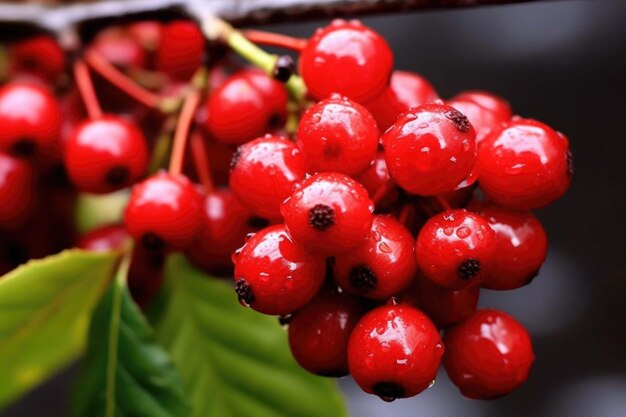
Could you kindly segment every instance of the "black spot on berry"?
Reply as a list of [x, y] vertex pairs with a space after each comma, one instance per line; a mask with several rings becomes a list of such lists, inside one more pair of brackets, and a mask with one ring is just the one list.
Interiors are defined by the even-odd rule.
[[146, 250], [153, 251], [160, 251], [165, 249], [166, 245], [164, 240], [160, 237], [154, 233], [148, 232], [143, 235], [141, 239], [141, 244]]
[[238, 147], [233, 153], [230, 163], [230, 169], [231, 171], [234, 170], [241, 156], [241, 147]]
[[451, 109], [444, 112], [444, 116], [451, 121], [454, 125], [459, 131], [464, 133], [469, 131], [471, 125], [467, 117], [456, 109]]
[[309, 210], [309, 222], [310, 226], [319, 231], [325, 231], [335, 224], [335, 219], [334, 210], [330, 207], [324, 204], [318, 204]]
[[247, 225], [252, 228], [256, 230], [259, 230], [264, 228], [268, 226], [270, 223], [268, 220], [260, 217], [255, 216], [251, 216], [247, 221]]
[[274, 79], [283, 83], [287, 82], [293, 73], [294, 73], [295, 67], [293, 59], [287, 55], [281, 55], [277, 60], [272, 73]]
[[480, 264], [478, 260], [474, 259], [469, 259], [462, 262], [459, 267], [458, 270], [460, 278], [464, 280], [468, 280], [472, 278], [477, 275], [480, 271]]
[[235, 284], [235, 291], [238, 297], [240, 303], [245, 306], [250, 306], [254, 302], [255, 298], [254, 294], [251, 287], [247, 281], [242, 278], [238, 278]]
[[376, 287], [377, 283], [377, 278], [371, 269], [365, 266], [358, 266], [351, 269], [349, 273], [349, 282], [352, 289], [358, 292], [363, 293], [370, 291]]
[[34, 155], [37, 151], [37, 145], [35, 141], [27, 138], [23, 138], [14, 142], [11, 148], [11, 152], [15, 155], [22, 157], [30, 157]]
[[572, 178], [574, 174], [574, 165], [573, 156], [572, 152], [568, 150], [566, 154], [567, 170], [567, 174], [569, 178]]
[[391, 402], [395, 400], [404, 396], [405, 391], [403, 387], [398, 384], [391, 382], [385, 382], [387, 381], [374, 384], [373, 389], [374, 393], [384, 401]]
[[125, 184], [129, 181], [130, 177], [130, 171], [127, 167], [121, 166], [117, 166], [110, 169], [105, 176], [105, 180], [108, 185], [113, 187], [117, 187], [121, 186]]

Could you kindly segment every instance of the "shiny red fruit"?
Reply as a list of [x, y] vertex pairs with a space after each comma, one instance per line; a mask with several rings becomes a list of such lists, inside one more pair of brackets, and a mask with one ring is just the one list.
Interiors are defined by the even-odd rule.
[[23, 224], [31, 213], [35, 205], [36, 191], [35, 177], [28, 163], [1, 152], [0, 153], [0, 229], [11, 229]]
[[317, 30], [310, 39], [301, 53], [299, 63], [299, 71], [308, 89], [310, 95], [317, 99], [328, 97], [332, 93], [338, 93], [360, 102], [369, 100], [377, 96], [387, 87], [393, 67], [393, 54], [387, 42], [376, 32], [356, 21], [335, 20], [325, 28]]
[[357, 174], [367, 168], [374, 158], [378, 149], [379, 137], [379, 132], [375, 121], [366, 109], [359, 104], [337, 94], [333, 94], [328, 98], [320, 101], [309, 108], [302, 117], [299, 124], [297, 134], [298, 144], [305, 154], [309, 172], [340, 172], [349, 175]]
[[497, 310], [479, 310], [463, 322], [446, 333], [444, 340], [446, 351], [443, 362], [448, 375], [464, 396], [475, 399], [494, 399], [510, 393], [527, 380], [534, 358], [532, 344], [527, 330], [513, 318], [505, 313]]
[[412, 72], [396, 70], [392, 74], [389, 86], [378, 96], [364, 104], [375, 119], [382, 132], [388, 129], [397, 119], [400, 114], [407, 112], [411, 108], [434, 102], [439, 99], [439, 95], [430, 82], [420, 75]]
[[127, 30], [117, 27], [106, 30], [100, 33], [89, 47], [89, 49], [94, 51], [111, 64], [123, 69], [134, 68], [144, 68], [147, 64], [147, 55], [146, 51], [132, 35]]
[[188, 81], [202, 64], [205, 48], [205, 40], [201, 31], [194, 22], [179, 20], [163, 25], [160, 39], [160, 43], [157, 50], [157, 68], [168, 75], [175, 80], [182, 81]]
[[476, 161], [475, 132], [467, 118], [456, 109], [442, 104], [426, 104], [401, 115], [391, 128], [386, 131], [382, 138], [385, 156], [390, 175], [400, 187], [413, 194], [428, 196], [453, 191], [471, 173]]
[[325, 275], [325, 260], [311, 255], [304, 249], [294, 243], [284, 225], [277, 225], [266, 228], [252, 236], [241, 249], [234, 256], [235, 270], [234, 276], [236, 292], [241, 303], [261, 313], [272, 315], [285, 315], [290, 314], [303, 307], [317, 294], [323, 283]]
[[0, 88], [0, 146], [0, 150], [20, 157], [36, 157], [41, 159], [58, 153], [61, 115], [58, 103], [50, 91], [43, 87], [34, 84], [19, 82], [12, 82]]
[[179, 249], [187, 246], [192, 243], [201, 226], [201, 199], [193, 184], [184, 175], [173, 176], [165, 172], [161, 171], [133, 187], [124, 218], [125, 227], [134, 240], [149, 250]]
[[448, 105], [453, 107], [466, 115], [476, 132], [476, 141], [477, 145], [493, 130], [499, 128], [502, 124], [511, 120], [512, 116], [511, 108], [508, 102], [501, 98], [491, 93], [480, 91], [468, 91], [460, 94], [447, 101]]
[[76, 245], [77, 248], [90, 251], [107, 251], [122, 248], [123, 244], [129, 237], [127, 232], [123, 225], [110, 225], [95, 229], [81, 236]]
[[362, 313], [362, 309], [358, 300], [350, 296], [330, 291], [321, 291], [315, 298], [292, 316], [289, 321], [288, 333], [290, 349], [295, 359], [303, 368], [312, 373], [323, 376], [341, 377], [348, 374], [348, 358], [347, 354], [349, 338]]
[[563, 195], [570, 185], [573, 175], [573, 162], [567, 138], [544, 124], [535, 120], [516, 118], [505, 126], [492, 132], [484, 140], [479, 148], [479, 161], [481, 169], [479, 184], [481, 188], [489, 198], [499, 205], [528, 210], [543, 207]]
[[86, 121], [76, 127], [66, 142], [65, 147], [65, 167], [72, 182], [82, 191], [93, 193], [108, 193], [131, 185], [145, 174], [149, 158], [146, 140], [140, 130], [132, 123], [118, 116], [106, 115], [100, 118]]
[[538, 273], [547, 255], [548, 241], [546, 233], [540, 222], [531, 212], [500, 207], [492, 204], [474, 205], [471, 209], [482, 216], [496, 233], [497, 249], [493, 266], [486, 280], [482, 283], [482, 287], [498, 290], [507, 290], [519, 288], [531, 282]]
[[369, 198], [366, 190], [357, 182], [343, 174], [335, 173], [321, 173], [306, 179], [294, 187], [293, 195], [286, 200], [281, 209], [287, 227], [296, 242], [308, 249], [327, 254], [334, 254], [353, 249], [362, 244], [370, 230], [373, 219], [373, 204]]
[[272, 79], [260, 71], [251, 69], [241, 71], [233, 75], [210, 95], [207, 104], [207, 129], [217, 141], [227, 144], [241, 144], [272, 131], [283, 125], [286, 119], [288, 98], [284, 86], [279, 82]]
[[418, 266], [424, 277], [443, 287], [457, 290], [476, 286], [486, 279], [494, 263], [497, 247], [496, 235], [487, 222], [480, 216], [462, 209], [448, 210], [429, 219], [420, 231], [416, 242], [416, 256]]
[[231, 162], [230, 187], [242, 204], [258, 216], [273, 220], [281, 220], [280, 208], [284, 200], [291, 195], [292, 187], [304, 178], [305, 172], [305, 159], [296, 145], [291, 141], [285, 138], [267, 135], [240, 146], [235, 153]]
[[359, 247], [349, 252], [335, 256], [334, 277], [338, 285], [343, 289], [352, 293], [375, 299], [386, 299], [399, 293], [409, 285], [416, 271], [415, 250], [415, 240], [409, 231], [393, 217], [379, 215], [374, 217], [370, 233]]
[[11, 44], [9, 50], [10, 73], [15, 74], [20, 74], [24, 73], [36, 76], [45, 82], [52, 84], [56, 83], [65, 69], [65, 54], [54, 38], [48, 35], [39, 35]]
[[361, 173], [354, 177], [367, 190], [370, 197], [375, 202], [377, 210], [387, 207], [397, 200], [399, 196], [399, 191], [395, 183], [391, 180], [383, 153], [379, 152], [367, 168]]
[[386, 401], [415, 396], [429, 387], [434, 381], [444, 350], [439, 333], [433, 323], [418, 309], [404, 305], [380, 306], [365, 315], [358, 323], [349, 340], [348, 353], [349, 369], [355, 381], [366, 392], [374, 394]]

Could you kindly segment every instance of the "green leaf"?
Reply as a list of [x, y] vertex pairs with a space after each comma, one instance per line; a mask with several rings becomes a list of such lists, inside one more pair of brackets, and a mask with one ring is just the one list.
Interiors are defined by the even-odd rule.
[[90, 194], [80, 194], [77, 200], [75, 208], [75, 220], [78, 230], [83, 233], [98, 227], [121, 222], [123, 215], [124, 208], [126, 207], [129, 195], [129, 189], [122, 189], [122, 190], [107, 194], [100, 195]]
[[119, 258], [118, 253], [91, 253], [75, 250], [71, 250], [40, 260], [32, 261], [5, 275], [0, 281], [0, 408], [19, 397], [77, 358], [84, 348], [91, 313], [115, 272]]
[[152, 330], [135, 304], [123, 283], [128, 268], [122, 267], [117, 279], [101, 302], [94, 314], [90, 327], [88, 348], [81, 375], [75, 388], [70, 416], [75, 417], [112, 417], [116, 416], [151, 417], [184, 417], [190, 414], [182, 384], [165, 350], [156, 344]]
[[155, 319], [158, 339], [169, 351], [191, 397], [194, 417], [338, 417], [347, 416], [341, 395], [332, 381], [309, 374], [297, 365], [289, 350], [285, 331], [279, 325], [276, 318], [262, 315], [239, 305], [232, 286], [204, 275], [191, 267], [182, 256], [172, 256], [165, 267], [166, 278], [159, 318]]

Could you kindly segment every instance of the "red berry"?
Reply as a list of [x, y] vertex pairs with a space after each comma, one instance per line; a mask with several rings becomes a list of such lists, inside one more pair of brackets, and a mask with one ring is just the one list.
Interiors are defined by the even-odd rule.
[[296, 242], [309, 249], [328, 254], [333, 254], [353, 249], [362, 244], [370, 230], [373, 219], [373, 204], [369, 198], [367, 192], [360, 184], [343, 174], [335, 173], [321, 173], [306, 179], [301, 183], [296, 185], [292, 195], [286, 200], [281, 209], [287, 227]]
[[202, 64], [205, 48], [205, 40], [203, 34], [194, 22], [179, 20], [163, 25], [159, 46], [157, 50], [157, 68], [161, 71], [169, 75], [173, 79], [181, 81], [188, 81], [196, 71]]
[[139, 45], [146, 50], [151, 52], [157, 49], [161, 41], [162, 27], [162, 23], [155, 20], [146, 20], [129, 24], [127, 28], [128, 32]]
[[145, 51], [134, 37], [126, 30], [118, 27], [114, 27], [101, 32], [95, 39], [89, 48], [94, 51], [111, 64], [123, 69], [132, 68], [142, 68], [147, 66], [147, 55]]
[[405, 305], [379, 307], [369, 312], [358, 323], [349, 340], [348, 353], [349, 369], [357, 384], [366, 392], [374, 394], [386, 401], [415, 396], [430, 386], [434, 381], [444, 350], [438, 331], [433, 324], [421, 311]]
[[298, 143], [306, 156], [309, 172], [321, 172], [328, 171], [339, 172], [351, 175], [359, 173], [366, 169], [376, 155], [379, 141], [379, 132], [375, 120], [364, 107], [348, 99], [337, 94], [333, 94], [328, 98], [313, 105], [303, 115], [299, 124], [297, 133]]
[[85, 250], [92, 251], [107, 251], [115, 249], [120, 249], [129, 236], [123, 225], [108, 225], [103, 227], [95, 229], [81, 236], [75, 247]]
[[45, 88], [37, 85], [19, 82], [12, 82], [0, 88], [0, 127], [0, 150], [19, 156], [28, 157], [36, 156], [42, 159], [46, 156], [55, 155], [58, 151], [58, 143], [60, 130], [61, 116], [58, 104], [54, 96]]
[[305, 369], [317, 375], [338, 377], [348, 375], [348, 359], [347, 352], [349, 339], [352, 331], [361, 316], [361, 306], [356, 299], [347, 295], [329, 291], [323, 291], [290, 318], [288, 332], [291, 351], [297, 362]]
[[544, 229], [538, 219], [530, 212], [500, 207], [492, 204], [471, 207], [471, 210], [481, 215], [495, 232], [497, 243], [497, 249], [495, 259], [491, 271], [482, 285], [486, 288], [500, 290], [507, 290], [519, 288], [529, 283], [537, 274], [546, 257], [548, 248], [548, 240]]
[[531, 340], [525, 328], [509, 315], [497, 310], [479, 310], [463, 322], [446, 333], [444, 340], [446, 351], [443, 362], [448, 375], [464, 396], [475, 399], [494, 399], [510, 393], [521, 385], [527, 379], [534, 357]]
[[568, 140], [545, 124], [534, 120], [517, 118], [501, 128], [494, 131], [484, 139], [479, 148], [479, 160], [481, 169], [479, 184], [489, 198], [499, 205], [528, 210], [542, 207], [562, 196], [570, 185], [573, 175], [573, 165]]
[[371, 199], [376, 201], [376, 206], [377, 210], [390, 205], [398, 199], [399, 195], [399, 191], [394, 183], [390, 178], [385, 159], [384, 154], [379, 152], [367, 168], [355, 178], [368, 192]]
[[460, 322], [467, 318], [475, 311], [478, 302], [480, 289], [476, 286], [471, 288], [458, 290], [452, 290], [436, 285], [431, 281], [420, 276], [416, 276], [412, 285], [405, 293], [403, 298], [424, 312], [435, 324], [438, 328], [445, 328]]
[[387, 216], [375, 216], [372, 225], [371, 230], [364, 242], [354, 250], [337, 256], [335, 260], [334, 275], [337, 283], [346, 291], [371, 298], [378, 299], [385, 299], [397, 294], [409, 285], [416, 271], [415, 252], [415, 240], [409, 231], [393, 217]]
[[244, 70], [235, 74], [212, 93], [207, 102], [207, 128], [216, 140], [228, 144], [241, 144], [267, 133], [281, 126], [286, 119], [287, 105], [287, 94], [282, 84], [257, 70]]
[[478, 285], [487, 277], [494, 262], [497, 246], [495, 233], [484, 219], [478, 215], [464, 210], [448, 210], [429, 219], [420, 231], [416, 242], [416, 254], [418, 267], [424, 276], [439, 285], [451, 289], [463, 289]]
[[476, 160], [475, 132], [467, 118], [461, 113], [453, 108], [442, 104], [426, 104], [401, 115], [391, 128], [383, 135], [382, 140], [385, 151], [385, 157], [390, 175], [398, 185], [410, 193], [421, 195], [434, 195], [454, 190], [471, 172]]
[[94, 120], [88, 120], [77, 126], [66, 142], [65, 151], [65, 165], [70, 178], [75, 185], [82, 191], [94, 193], [106, 193], [126, 187], [137, 181], [146, 171], [149, 157], [146, 141], [141, 131], [132, 123], [117, 116], [106, 115]]
[[387, 87], [393, 66], [393, 54], [387, 42], [376, 32], [356, 21], [335, 20], [330, 25], [317, 31], [310, 39], [300, 55], [299, 71], [303, 78], [310, 94], [318, 100], [327, 97], [332, 93], [338, 93], [360, 102], [366, 101], [377, 96]]
[[31, 168], [26, 162], [8, 155], [4, 153], [0, 152], [0, 229], [11, 229], [21, 225], [28, 217], [34, 208], [36, 195], [36, 188], [35, 179]]
[[497, 96], [487, 92], [477, 91], [469, 91], [460, 94], [454, 97], [447, 102], [448, 105], [453, 107], [466, 115], [474, 128], [476, 133], [476, 143], [479, 144], [492, 130], [509, 121], [512, 117], [512, 112], [509, 103], [503, 99]]
[[136, 246], [133, 250], [131, 262], [128, 273], [128, 288], [131, 295], [137, 304], [142, 308], [146, 307], [158, 291], [161, 286], [163, 279], [163, 268], [165, 260], [165, 254], [161, 251], [148, 250], [140, 246]]
[[305, 172], [305, 161], [302, 154], [295, 144], [287, 139], [280, 137], [268, 135], [240, 146], [233, 156], [231, 164], [230, 187], [242, 204], [254, 213], [265, 218], [275, 220], [281, 218], [280, 208], [284, 200], [290, 196], [293, 186], [304, 178]]
[[10, 46], [10, 71], [14, 74], [25, 73], [33, 75], [50, 84], [54, 84], [65, 69], [65, 54], [53, 37], [46, 35], [39, 35], [15, 43]]
[[162, 250], [166, 248], [178, 249], [188, 246], [194, 239], [201, 226], [201, 199], [193, 184], [184, 175], [174, 176], [162, 171], [133, 187], [125, 214], [125, 226], [131, 236], [147, 250]]
[[323, 283], [325, 275], [325, 262], [323, 258], [316, 258], [294, 243], [283, 224], [266, 228], [252, 236], [234, 257], [235, 267], [234, 279], [236, 292], [241, 303], [261, 313], [273, 315], [286, 315], [292, 313], [305, 305], [316, 295]]
[[401, 113], [407, 112], [411, 108], [434, 102], [439, 99], [438, 94], [428, 80], [418, 74], [406, 71], [395, 70], [392, 74], [389, 85], [384, 92], [370, 101], [365, 103], [365, 107], [369, 110], [375, 119], [380, 129], [383, 131], [390, 127], [396, 120]]

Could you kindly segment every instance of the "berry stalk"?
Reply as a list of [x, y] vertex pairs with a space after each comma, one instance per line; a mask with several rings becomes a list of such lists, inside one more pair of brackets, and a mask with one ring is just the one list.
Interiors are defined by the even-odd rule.
[[297, 52], [301, 52], [304, 48], [307, 42], [306, 39], [297, 38], [276, 33], [257, 30], [245, 30], [241, 32], [247, 39], [256, 44], [278, 47], [291, 50]]
[[77, 60], [75, 63], [73, 68], [75, 81], [90, 119], [96, 119], [101, 117], [103, 113], [97, 98], [91, 77], [87, 66], [83, 60]]
[[188, 94], [183, 104], [179, 117], [174, 137], [172, 153], [171, 152], [169, 172], [173, 177], [181, 174], [187, 139], [189, 135], [189, 131], [192, 123], [195, 111], [200, 101], [200, 91], [194, 90]]
[[195, 166], [202, 185], [204, 188], [206, 193], [212, 192], [215, 188], [212, 180], [210, 165], [203, 139], [200, 133], [196, 131], [194, 131], [191, 136], [191, 148]]

